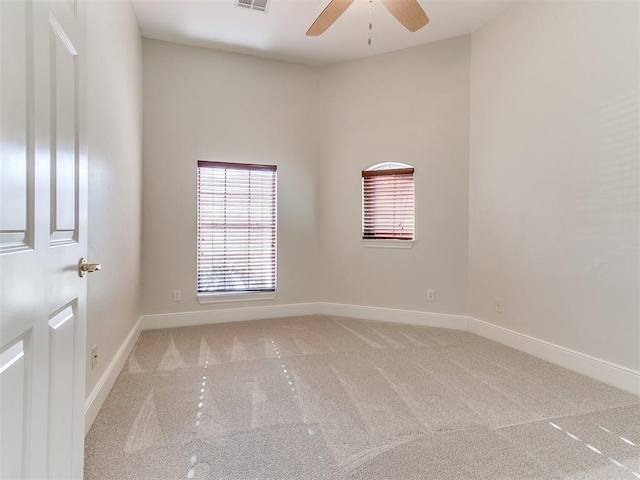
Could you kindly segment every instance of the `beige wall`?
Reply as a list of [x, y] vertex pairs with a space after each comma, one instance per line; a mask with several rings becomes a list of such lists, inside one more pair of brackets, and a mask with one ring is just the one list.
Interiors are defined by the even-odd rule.
[[[471, 52], [470, 239], [470, 313], [475, 317], [634, 369], [640, 368], [639, 229], [639, 71], [638, 2], [520, 2], [473, 34]], [[504, 300], [504, 314], [494, 312], [494, 298]]]
[[[205, 310], [223, 308], [306, 302], [316, 300], [318, 262], [316, 182], [317, 78], [315, 70], [309, 67], [253, 57], [145, 39], [143, 43], [144, 145], [144, 188], [143, 309], [145, 314]], [[235, 304], [200, 305], [196, 298], [196, 167], [198, 159], [251, 163], [277, 164], [278, 168], [278, 293], [275, 300]], [[182, 290], [182, 302], [172, 302], [174, 289]]]
[[[248, 306], [323, 301], [456, 313], [466, 312], [468, 188], [469, 36], [318, 70], [314, 68], [150, 40], [143, 40], [145, 169], [144, 188], [144, 313], [162, 313]], [[195, 177], [197, 159], [278, 164], [278, 297], [272, 302], [200, 305], [195, 298], [196, 238]], [[394, 160], [416, 166], [416, 208], [417, 240], [412, 250], [364, 249], [361, 240], [360, 170], [375, 163]], [[436, 289], [436, 303], [426, 302], [426, 289]], [[182, 289], [183, 301], [172, 300], [173, 289]]]
[[[88, 89], [89, 203], [88, 260], [103, 263], [103, 271], [88, 277], [87, 370], [86, 392], [91, 392], [140, 316], [141, 278], [141, 203], [142, 168], [141, 38], [130, 2], [93, 1], [88, 3], [87, 14], [89, 61], [88, 68]], [[99, 360], [97, 368], [91, 370], [90, 351], [94, 344], [98, 345]]]
[[[323, 300], [341, 303], [449, 313], [466, 313], [468, 208], [469, 36], [465, 36], [378, 56], [323, 68], [320, 73], [320, 106], [321, 130], [320, 153], [321, 238], [324, 282]], [[364, 248], [361, 238], [361, 170], [387, 160], [415, 166], [416, 198], [416, 240], [413, 249]], [[436, 290], [436, 302], [426, 302], [427, 289]]]

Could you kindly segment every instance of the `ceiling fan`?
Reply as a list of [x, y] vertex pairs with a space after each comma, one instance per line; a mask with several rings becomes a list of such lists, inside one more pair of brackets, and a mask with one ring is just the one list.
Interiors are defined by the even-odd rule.
[[[383, 4], [390, 13], [404, 26], [411, 32], [414, 32], [426, 25], [429, 21], [429, 19], [417, 0], [382, 0]], [[323, 34], [344, 12], [355, 0], [331, 0], [311, 26], [305, 35], [310, 36], [318, 36]]]

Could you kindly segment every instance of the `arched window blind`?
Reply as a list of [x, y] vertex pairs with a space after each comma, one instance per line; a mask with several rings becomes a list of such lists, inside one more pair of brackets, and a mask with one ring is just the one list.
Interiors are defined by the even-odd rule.
[[397, 166], [393, 164], [382, 164], [362, 171], [363, 221], [363, 239], [385, 239], [414, 240], [415, 210], [414, 187], [414, 167], [400, 166], [389, 168], [389, 165]]
[[198, 181], [197, 284], [198, 294], [205, 294], [255, 292], [274, 292], [276, 288], [276, 166], [239, 164], [207, 161], [198, 161]]

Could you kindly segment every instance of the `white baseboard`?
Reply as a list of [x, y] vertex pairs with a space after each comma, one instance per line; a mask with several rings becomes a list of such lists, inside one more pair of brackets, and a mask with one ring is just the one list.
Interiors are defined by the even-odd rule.
[[540, 358], [549, 362], [592, 378], [637, 395], [640, 395], [640, 372], [626, 367], [622, 366], [579, 352], [502, 327], [477, 319], [468, 317], [468, 331]]
[[312, 315], [317, 313], [317, 303], [302, 303], [300, 304], [272, 305], [265, 306], [222, 309], [161, 314], [143, 315], [141, 319], [141, 329], [146, 330], [210, 324], [288, 317], [295, 316]]
[[85, 402], [85, 428], [84, 434], [86, 436], [106, 398], [127, 360], [141, 332], [141, 319], [139, 319], [134, 326], [117, 352], [98, 382]]
[[386, 308], [319, 302], [309, 303], [236, 308], [149, 315], [141, 316], [141, 329], [145, 330], [220, 323], [309, 315], [329, 315], [370, 320], [463, 330], [467, 330], [467, 317], [456, 315]]
[[339, 316], [343, 317], [397, 323], [445, 328], [461, 330], [467, 330], [467, 321], [468, 317], [459, 315], [387, 308], [319, 302], [317, 306], [316, 314]]

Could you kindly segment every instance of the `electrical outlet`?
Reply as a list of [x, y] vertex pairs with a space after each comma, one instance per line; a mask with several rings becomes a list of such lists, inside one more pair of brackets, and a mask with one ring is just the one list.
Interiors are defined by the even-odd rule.
[[435, 290], [427, 290], [427, 300], [432, 302], [435, 301]]
[[181, 290], [174, 290], [173, 293], [173, 300], [174, 302], [178, 302], [181, 301]]
[[495, 299], [495, 311], [499, 313], [503, 313], [503, 301], [499, 299]]
[[91, 368], [93, 369], [97, 366], [98, 360], [98, 356], [97, 349], [98, 349], [97, 345], [95, 345], [92, 347], [91, 356], [92, 354], [91, 364]]

